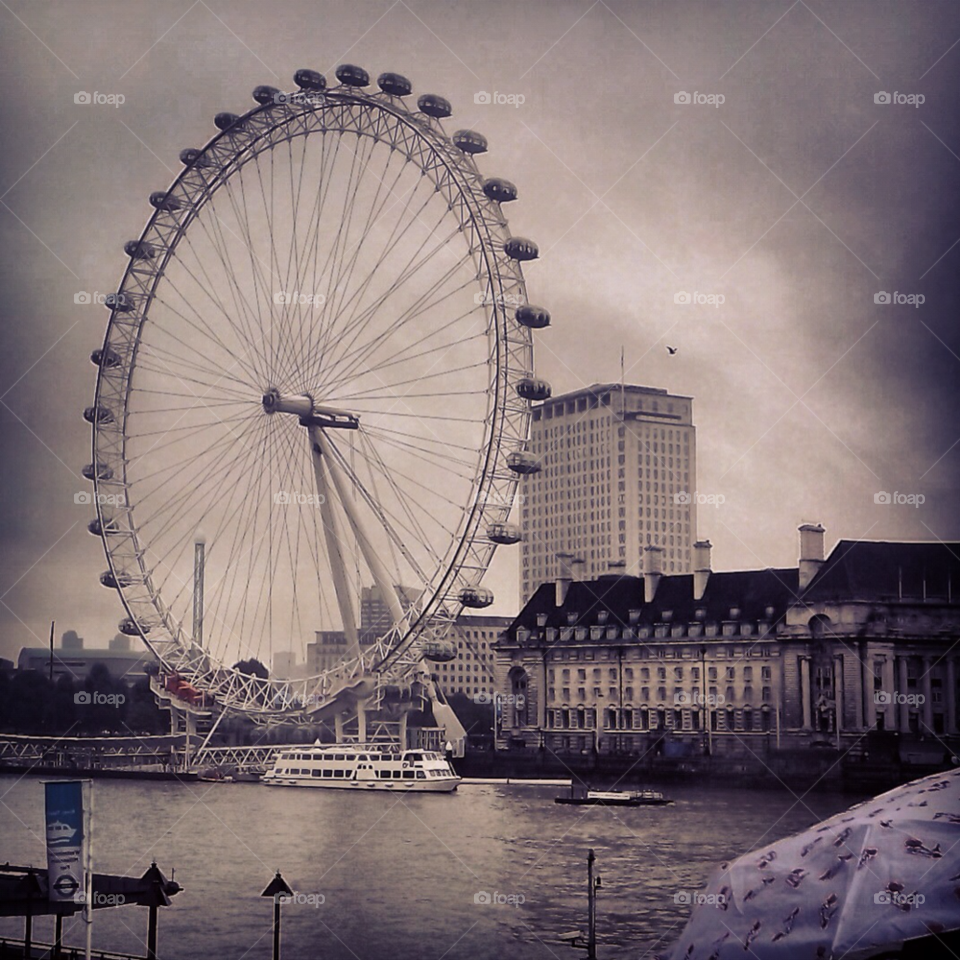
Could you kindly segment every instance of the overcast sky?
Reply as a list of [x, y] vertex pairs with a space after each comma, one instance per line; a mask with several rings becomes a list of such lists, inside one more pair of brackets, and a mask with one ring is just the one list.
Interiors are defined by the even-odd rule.
[[[90, 454], [90, 431], [80, 414], [92, 400], [95, 371], [87, 356], [102, 340], [107, 314], [101, 306], [74, 304], [77, 292], [110, 292], [123, 274], [123, 242], [138, 235], [150, 211], [146, 196], [174, 179], [179, 151], [211, 137], [215, 112], [249, 110], [251, 89], [262, 82], [290, 90], [295, 69], [310, 66], [329, 75], [343, 61], [409, 75], [416, 92], [440, 92], [454, 104], [448, 132], [463, 126], [483, 131], [492, 145], [480, 168], [517, 183], [521, 199], [507, 208], [512, 232], [538, 241], [542, 259], [524, 268], [531, 300], [551, 309], [554, 326], [536, 336], [537, 369], [557, 393], [618, 376], [624, 348], [628, 380], [695, 397], [700, 491], [725, 502], [700, 508], [699, 533], [713, 541], [716, 570], [795, 564], [799, 522], [822, 521], [829, 547], [839, 538], [958, 540], [958, 353], [960, 7], [954, 2], [663, 2], [425, 2], [418, 0], [363, 2], [0, 2], [4, 128], [0, 199], [2, 298], [0, 373], [1, 470], [0, 656], [14, 657], [22, 645], [45, 643], [51, 618], [96, 644], [112, 636], [122, 612], [117, 597], [96, 582], [105, 565], [101, 544], [86, 532], [89, 507], [74, 504]], [[502, 551], [490, 576], [501, 613], [516, 609], [516, 554]], [[921, 506], [875, 503], [879, 491], [923, 496]], [[80, 90], [124, 100], [121, 105], [74, 103]], [[881, 290], [912, 302], [875, 303]], [[510, 102], [476, 103], [481, 90]], [[682, 291], [710, 302], [676, 303]]]

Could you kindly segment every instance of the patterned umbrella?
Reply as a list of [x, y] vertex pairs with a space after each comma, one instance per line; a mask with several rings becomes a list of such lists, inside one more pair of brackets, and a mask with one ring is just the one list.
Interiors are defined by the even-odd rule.
[[859, 804], [799, 834], [722, 865], [705, 890], [693, 897], [695, 905], [683, 934], [660, 960], [741, 960], [774, 958], [824, 960], [842, 957], [869, 957], [907, 941], [960, 929], [960, 769], [920, 779]]

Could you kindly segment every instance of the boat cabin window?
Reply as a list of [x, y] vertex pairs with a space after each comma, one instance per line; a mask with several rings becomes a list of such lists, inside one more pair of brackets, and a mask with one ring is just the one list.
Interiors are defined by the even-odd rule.
[[330, 769], [323, 769], [322, 774], [323, 778], [332, 778], [334, 772]]
[[412, 761], [421, 761], [423, 758], [420, 753], [409, 753], [406, 757], [407, 760]]
[[402, 771], [403, 779], [415, 779], [415, 771], [409, 770]]
[[419, 779], [425, 779], [425, 774], [423, 770], [419, 770], [417, 771], [416, 772], [416, 778]]

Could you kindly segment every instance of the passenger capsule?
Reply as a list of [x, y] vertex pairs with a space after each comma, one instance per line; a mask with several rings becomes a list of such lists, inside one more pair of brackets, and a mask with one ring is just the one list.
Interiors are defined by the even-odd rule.
[[123, 573], [119, 573], [115, 576], [112, 571], [108, 570], [101, 574], [99, 578], [100, 582], [103, 586], [115, 589], [122, 587], [130, 586], [133, 582], [132, 577]]
[[534, 456], [524, 451], [514, 451], [507, 456], [507, 465], [510, 470], [520, 475], [529, 475], [539, 473], [542, 468], [539, 460]]
[[453, 643], [449, 641], [440, 641], [432, 640], [422, 642], [420, 649], [422, 658], [435, 662], [448, 662], [457, 658], [457, 651]]
[[528, 304], [525, 304], [517, 309], [516, 314], [516, 320], [521, 325], [533, 329], [541, 329], [550, 325], [551, 319], [550, 313], [544, 308]]
[[509, 523], [492, 523], [487, 528], [487, 535], [489, 539], [495, 543], [503, 545], [510, 545], [518, 543], [522, 540], [522, 534], [519, 526]]
[[488, 140], [481, 134], [471, 130], [464, 129], [456, 131], [451, 137], [456, 147], [465, 153], [473, 155], [485, 153], [488, 148]]
[[464, 606], [474, 608], [482, 608], [490, 606], [494, 601], [494, 595], [491, 589], [481, 586], [469, 586], [462, 588], [459, 592], [458, 597], [460, 601]]
[[423, 94], [418, 99], [417, 103], [420, 111], [434, 118], [441, 119], [451, 116], [452, 112], [452, 107], [449, 101], [441, 96], [433, 94]]
[[344, 85], [361, 88], [368, 86], [370, 82], [369, 75], [366, 70], [358, 66], [350, 64], [342, 64], [336, 68], [335, 74], [338, 80]]
[[217, 113], [214, 119], [215, 126], [222, 131], [226, 132], [232, 129], [235, 132], [240, 132], [243, 128], [243, 124], [240, 123], [241, 118], [236, 114], [228, 112]]
[[107, 533], [117, 532], [120, 529], [114, 520], [107, 520], [106, 525], [101, 525], [100, 519], [96, 518], [88, 523], [87, 528], [90, 533], [96, 536], [103, 536], [105, 529]]
[[412, 85], [410, 80], [403, 76], [395, 73], [385, 72], [380, 75], [377, 81], [378, 85], [383, 92], [393, 96], [402, 97], [409, 95], [412, 91]]
[[163, 191], [157, 191], [150, 194], [149, 199], [150, 204], [156, 209], [166, 211], [175, 211], [181, 208], [180, 201], [176, 198]]
[[151, 627], [143, 622], [139, 623], [131, 618], [125, 618], [119, 622], [118, 628], [120, 632], [128, 636], [138, 636], [145, 635], [150, 632]]
[[102, 481], [107, 481], [113, 478], [114, 473], [111, 467], [107, 463], [99, 462], [95, 465], [92, 463], [85, 465], [81, 470], [82, 475], [87, 479], [91, 481], [95, 479]]
[[533, 260], [537, 258], [539, 254], [539, 250], [537, 244], [531, 240], [519, 237], [511, 237], [504, 245], [504, 250], [508, 257], [517, 261], [524, 262]]
[[504, 179], [496, 178], [490, 178], [483, 183], [483, 193], [490, 199], [499, 203], [506, 203], [517, 199], [518, 194], [517, 187], [511, 182]]
[[274, 87], [267, 85], [259, 85], [253, 90], [252, 95], [253, 99], [258, 103], [262, 105], [279, 102], [278, 95], [282, 92]]
[[104, 300], [104, 306], [111, 311], [120, 312], [129, 312], [135, 309], [135, 304], [131, 296], [123, 292], [107, 295]]
[[195, 148], [186, 148], [180, 152], [179, 159], [185, 166], [193, 168], [205, 168], [213, 165], [211, 160], [204, 154], [202, 150]]
[[92, 406], [85, 409], [83, 415], [85, 420], [92, 424], [102, 424], [114, 422], [114, 415], [109, 409], [103, 406]]
[[121, 361], [119, 355], [110, 347], [98, 348], [93, 351], [90, 356], [91, 362], [98, 367], [107, 368], [114, 368], [120, 366]]
[[516, 383], [516, 392], [521, 398], [531, 401], [542, 401], [548, 399], [551, 395], [552, 391], [549, 383], [543, 380], [532, 378], [523, 378]]
[[316, 71], [308, 69], [301, 69], [296, 71], [294, 77], [294, 81], [301, 90], [322, 91], [326, 90], [326, 80], [323, 74]]
[[124, 252], [133, 259], [138, 260], [151, 260], [155, 258], [156, 254], [155, 248], [150, 244], [144, 241], [136, 240], [130, 240], [124, 246]]

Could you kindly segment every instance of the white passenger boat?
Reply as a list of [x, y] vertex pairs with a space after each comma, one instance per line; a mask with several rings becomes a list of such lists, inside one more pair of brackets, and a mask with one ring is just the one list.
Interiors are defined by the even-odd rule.
[[360, 790], [377, 790], [397, 792], [450, 792], [456, 790], [461, 780], [447, 759], [440, 753], [422, 750], [400, 750], [389, 745], [342, 745], [306, 746], [287, 749], [277, 755], [272, 768], [263, 776], [261, 782], [273, 786], [292, 786]]

